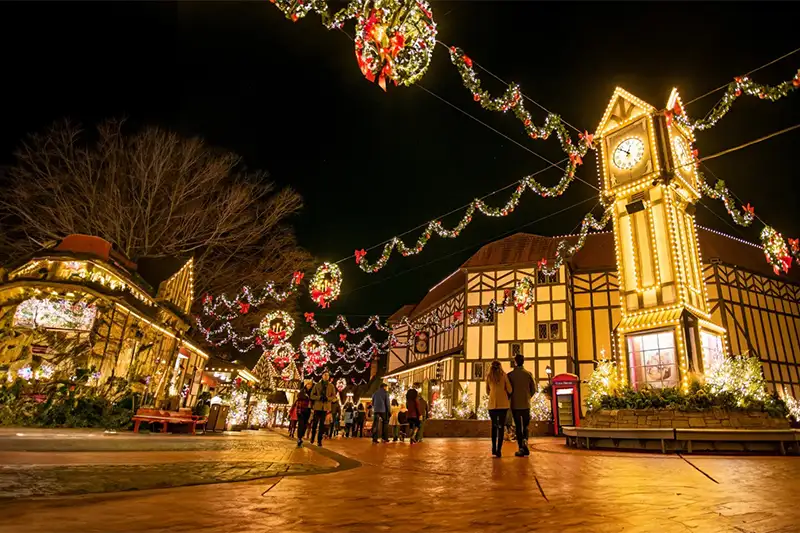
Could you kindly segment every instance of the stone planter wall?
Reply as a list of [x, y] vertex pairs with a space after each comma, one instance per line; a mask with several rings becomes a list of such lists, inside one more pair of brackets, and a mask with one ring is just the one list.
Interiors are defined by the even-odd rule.
[[[491, 434], [491, 422], [487, 420], [436, 419], [430, 419], [425, 421], [424, 432], [424, 438], [430, 438], [469, 437], [476, 438], [489, 438]], [[541, 436], [552, 435], [552, 423], [546, 422], [531, 421], [529, 427], [529, 436]]]
[[708, 410], [696, 412], [665, 409], [616, 410], [600, 410], [585, 416], [580, 423], [583, 427], [606, 428], [697, 428], [720, 429], [725, 428], [748, 429], [788, 429], [790, 425], [787, 419], [770, 417], [767, 412], [744, 411], [731, 411], [716, 408]]

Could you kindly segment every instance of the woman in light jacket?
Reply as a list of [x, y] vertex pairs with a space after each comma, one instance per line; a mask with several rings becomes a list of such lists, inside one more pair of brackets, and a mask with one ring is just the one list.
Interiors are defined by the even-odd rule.
[[506, 414], [510, 406], [509, 396], [512, 392], [512, 388], [509, 380], [506, 374], [502, 369], [499, 360], [492, 361], [491, 367], [486, 377], [487, 391], [489, 395], [488, 405], [488, 409], [491, 421], [492, 454], [497, 457], [501, 457], [501, 450], [503, 442]]

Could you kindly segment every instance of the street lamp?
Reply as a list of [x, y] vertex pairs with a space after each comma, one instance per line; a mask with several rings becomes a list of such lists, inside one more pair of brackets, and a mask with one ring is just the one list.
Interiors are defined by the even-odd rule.
[[552, 370], [550, 366], [548, 365], [547, 365], [545, 370], [548, 380], [549, 384], [550, 383], [552, 374]]

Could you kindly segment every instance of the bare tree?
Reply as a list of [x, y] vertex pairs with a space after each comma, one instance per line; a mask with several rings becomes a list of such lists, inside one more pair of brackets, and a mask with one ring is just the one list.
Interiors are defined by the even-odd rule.
[[302, 207], [302, 198], [291, 188], [277, 190], [264, 173], [243, 172], [238, 156], [211, 148], [198, 138], [189, 139], [153, 126], [129, 134], [123, 131], [124, 121], [112, 120], [100, 124], [95, 135], [67, 122], [57, 123], [43, 134], [32, 135], [16, 153], [17, 164], [5, 170], [7, 184], [0, 198], [6, 258], [13, 252], [27, 252], [41, 247], [42, 243], [74, 233], [96, 235], [114, 243], [129, 257], [154, 256], [194, 256], [196, 263], [196, 295], [198, 299], [205, 293], [237, 292], [244, 283], [257, 286], [267, 280], [288, 281], [292, 272], [310, 266], [310, 256], [297, 246], [293, 231], [285, 222]]

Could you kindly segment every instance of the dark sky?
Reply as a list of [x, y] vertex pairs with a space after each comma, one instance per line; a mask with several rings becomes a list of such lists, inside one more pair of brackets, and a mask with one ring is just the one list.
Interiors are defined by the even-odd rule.
[[[417, 87], [380, 89], [360, 76], [349, 37], [323, 28], [315, 14], [293, 24], [267, 1], [252, 2], [138, 3], [1, 3], [0, 13], [4, 79], [0, 133], [0, 164], [12, 163], [12, 151], [23, 136], [66, 116], [89, 125], [104, 118], [127, 115], [134, 124], [160, 124], [240, 153], [250, 168], [267, 170], [278, 184], [294, 186], [305, 198], [305, 209], [294, 221], [301, 244], [322, 260], [336, 260], [383, 241], [548, 165]], [[440, 40], [462, 47], [468, 55], [505, 80], [520, 82], [525, 94], [581, 129], [594, 130], [616, 85], [661, 108], [673, 86], [679, 86], [686, 102], [798, 46], [796, 20], [791, 3], [679, 3], [433, 2]], [[395, 257], [380, 274], [364, 275], [350, 258], [345, 264], [343, 298], [329, 310], [349, 314], [391, 313], [404, 303], [414, 303], [484, 244], [516, 228], [549, 236], [571, 231], [594, 202], [589, 202], [539, 223], [530, 222], [595, 195], [590, 187], [576, 181], [563, 197], [550, 200], [527, 194], [516, 213], [501, 220], [476, 216], [472, 225], [455, 241], [433, 238], [422, 254], [413, 258]], [[708, 166], [770, 223], [788, 236], [800, 233], [794, 156], [800, 147], [799, 130], [710, 162]], [[698, 134], [700, 155], [711, 154], [800, 122], [800, 93], [774, 104], [742, 98], [714, 130]], [[483, 111], [464, 87], [446, 52], [439, 47], [421, 85], [553, 161], [564, 157], [554, 142], [528, 141], [515, 117]], [[791, 78], [800, 62], [800, 53], [755, 74], [755, 80], [773, 83]], [[703, 207], [698, 209], [699, 223], [731, 233], [736, 232]], [[703, 115], [722, 94], [718, 93], [688, 107], [693, 116]], [[594, 185], [597, 179], [593, 154], [578, 174]], [[555, 183], [560, 172], [552, 170], [539, 176], [544, 183]], [[729, 220], [717, 201], [703, 201]], [[487, 79], [485, 87], [500, 92], [504, 87]], [[502, 193], [489, 201], [498, 206], [508, 198]], [[754, 230], [744, 230], [745, 237], [755, 240]]]

